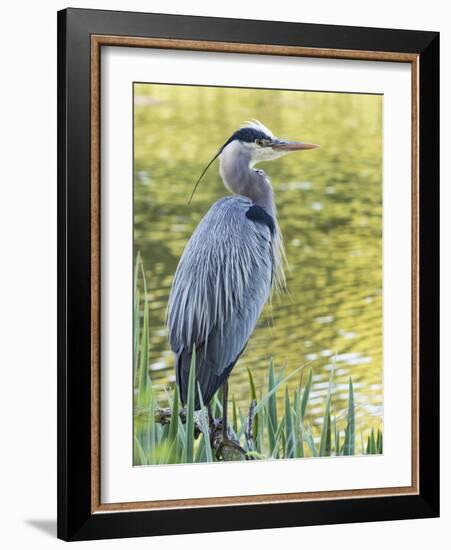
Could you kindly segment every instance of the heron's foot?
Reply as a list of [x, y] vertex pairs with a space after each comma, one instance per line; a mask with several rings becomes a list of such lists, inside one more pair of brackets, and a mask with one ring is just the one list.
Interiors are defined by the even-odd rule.
[[241, 447], [238, 440], [234, 437], [235, 435], [229, 427], [227, 435], [224, 434], [223, 423], [223, 418], [215, 419], [210, 423], [210, 440], [211, 446], [215, 451], [215, 456], [217, 460], [225, 461], [248, 460], [253, 460], [253, 457], [248, 456], [246, 450]]
[[228, 437], [222, 436], [216, 451], [216, 458], [219, 460], [240, 460], [247, 459], [247, 453], [237, 442], [233, 440]]

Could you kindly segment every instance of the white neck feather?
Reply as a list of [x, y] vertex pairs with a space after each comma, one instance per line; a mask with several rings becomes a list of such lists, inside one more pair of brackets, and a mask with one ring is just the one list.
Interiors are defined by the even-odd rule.
[[242, 144], [237, 141], [233, 141], [223, 150], [219, 158], [220, 162], [220, 174], [226, 188], [233, 193], [245, 196], [249, 198], [256, 204], [263, 207], [275, 218], [276, 214], [273, 190], [269, 179], [263, 171], [251, 168], [252, 155], [252, 151]]

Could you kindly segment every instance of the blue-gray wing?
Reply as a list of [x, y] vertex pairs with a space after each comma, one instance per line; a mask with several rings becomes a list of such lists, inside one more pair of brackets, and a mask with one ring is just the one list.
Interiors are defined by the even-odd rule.
[[169, 340], [176, 359], [176, 376], [183, 402], [185, 402], [192, 351], [196, 347], [196, 377], [201, 389], [204, 402], [208, 403], [215, 392], [224, 382], [244, 349], [270, 293], [273, 270], [273, 257], [270, 226], [245, 216], [252, 204], [249, 199], [237, 196], [223, 198], [213, 205], [196, 229], [186, 247], [178, 266], [171, 291], [168, 309]]

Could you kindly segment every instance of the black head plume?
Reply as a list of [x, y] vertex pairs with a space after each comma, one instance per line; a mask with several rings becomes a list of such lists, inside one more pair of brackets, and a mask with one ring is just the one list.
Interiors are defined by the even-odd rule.
[[227, 143], [221, 147], [215, 155], [209, 162], [202, 172], [197, 181], [192, 191], [188, 204], [188, 206], [191, 202], [198, 185], [210, 166], [216, 159], [220, 155]]

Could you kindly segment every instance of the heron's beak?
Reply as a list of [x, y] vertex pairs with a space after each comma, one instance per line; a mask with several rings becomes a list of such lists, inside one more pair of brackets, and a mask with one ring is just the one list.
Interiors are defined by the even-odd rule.
[[284, 151], [288, 152], [301, 150], [314, 149], [319, 147], [319, 145], [300, 142], [277, 141], [271, 145], [272, 149], [278, 151]]

